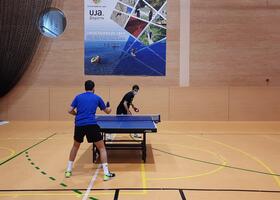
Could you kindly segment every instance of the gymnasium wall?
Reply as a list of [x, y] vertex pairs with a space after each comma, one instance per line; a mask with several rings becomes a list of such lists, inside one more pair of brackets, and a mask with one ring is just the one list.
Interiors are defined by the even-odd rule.
[[[140, 106], [141, 113], [161, 113], [163, 120], [208, 120], [212, 121], [219, 120], [223, 121], [232, 120], [280, 120], [280, 78], [280, 69], [277, 65], [280, 60], [278, 44], [280, 28], [278, 24], [280, 20], [280, 3], [276, 0], [236, 0], [232, 1], [224, 0], [191, 0], [191, 7], [190, 87], [183, 88], [179, 87], [179, 47], [180, 41], [179, 0], [173, 0], [168, 3], [167, 61], [167, 74], [166, 78], [158, 77], [130, 77], [84, 76], [83, 67], [83, 0], [76, 1], [68, 0], [57, 0], [54, 5], [64, 11], [67, 19], [67, 27], [65, 33], [57, 39], [42, 38], [39, 48], [28, 70], [15, 88], [7, 95], [0, 99], [0, 119], [15, 120], [69, 120], [73, 118], [66, 111], [74, 95], [83, 91], [83, 82], [87, 79], [93, 79], [97, 84], [96, 92], [106, 100], [110, 100], [112, 107], [115, 108], [122, 95], [129, 90], [132, 84], [137, 83], [141, 88], [139, 95], [135, 99], [135, 104]], [[270, 82], [264, 82], [269, 77]]]
[[280, 0], [213, 0], [209, 1], [201, 0], [191, 0], [191, 31], [190, 80], [191, 86], [267, 86], [266, 78], [270, 79], [269, 86], [280, 86], [280, 52], [279, 50], [280, 30], [279, 22], [280, 18]]

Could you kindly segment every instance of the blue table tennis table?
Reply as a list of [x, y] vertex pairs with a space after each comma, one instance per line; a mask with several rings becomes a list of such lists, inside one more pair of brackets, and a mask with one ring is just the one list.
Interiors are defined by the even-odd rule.
[[[142, 160], [146, 163], [146, 133], [153, 133], [157, 132], [157, 128], [156, 124], [160, 122], [160, 115], [96, 115], [97, 124], [101, 127], [100, 128], [107, 151], [108, 150], [142, 150]], [[137, 140], [132, 139], [130, 140], [114, 140], [106, 141], [106, 134], [129, 134], [133, 133], [142, 134], [141, 139]], [[93, 162], [97, 161], [96, 160], [97, 150], [94, 144], [93, 147]]]

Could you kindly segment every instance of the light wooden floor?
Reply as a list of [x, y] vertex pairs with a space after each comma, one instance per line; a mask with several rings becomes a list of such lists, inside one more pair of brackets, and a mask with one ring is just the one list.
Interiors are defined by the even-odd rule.
[[148, 152], [147, 163], [142, 164], [140, 153], [129, 151], [109, 152], [110, 170], [116, 173], [117, 177], [107, 183], [102, 181], [103, 170], [97, 171], [99, 164], [92, 164], [91, 146], [86, 143], [82, 145], [74, 167], [73, 176], [69, 179], [64, 179], [64, 172], [72, 142], [72, 122], [14, 122], [0, 126], [0, 199], [72, 199], [82, 199], [86, 193], [93, 176], [97, 173], [97, 177], [87, 199], [114, 199], [116, 188], [127, 188], [127, 190], [119, 190], [119, 199], [152, 199], [180, 199], [184, 196], [189, 200], [214, 200], [218, 199], [237, 200], [280, 200], [280, 194], [280, 133], [280, 122], [163, 122], [159, 124], [158, 133], [148, 135]]

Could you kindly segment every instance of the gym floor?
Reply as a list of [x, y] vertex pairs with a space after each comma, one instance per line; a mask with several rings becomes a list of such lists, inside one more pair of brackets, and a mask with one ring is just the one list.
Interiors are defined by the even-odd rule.
[[[279, 134], [280, 128], [280, 122], [162, 122], [158, 124], [158, 132], [147, 134], [148, 146], [147, 163], [142, 163], [140, 151], [108, 151], [109, 163], [110, 170], [116, 173], [116, 177], [110, 181], [104, 182], [102, 178], [103, 172], [98, 163], [92, 163], [92, 146], [84, 141], [74, 163], [73, 176], [66, 180], [64, 174], [70, 149], [72, 145], [73, 126], [72, 122], [42, 122], [34, 121], [24, 122], [16, 121], [0, 126], [0, 155], [0, 199], [66, 199], [136, 199], [173, 199], [206, 200], [222, 199], [233, 200], [238, 196], [238, 200], [261, 200], [266, 199], [275, 200], [280, 198], [280, 138]], [[130, 137], [117, 135], [116, 137]]]

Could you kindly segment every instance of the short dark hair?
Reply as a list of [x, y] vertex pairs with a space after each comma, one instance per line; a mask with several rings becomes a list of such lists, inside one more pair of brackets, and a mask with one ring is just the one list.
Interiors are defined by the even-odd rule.
[[90, 91], [93, 90], [94, 86], [95, 88], [95, 84], [92, 80], [89, 80], [85, 81], [85, 89], [86, 91]]
[[132, 90], [139, 90], [139, 86], [137, 85], [133, 85]]

